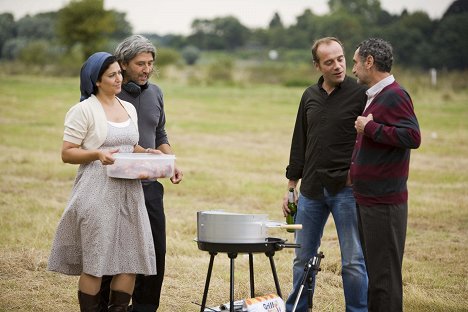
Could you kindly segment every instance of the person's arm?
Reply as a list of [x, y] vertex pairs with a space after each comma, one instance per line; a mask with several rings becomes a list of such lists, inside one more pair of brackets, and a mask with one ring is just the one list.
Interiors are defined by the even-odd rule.
[[356, 129], [358, 133], [362, 133], [376, 142], [401, 148], [413, 149], [418, 148], [421, 142], [421, 138], [419, 126], [416, 116], [414, 112], [412, 103], [409, 97], [397, 96], [395, 93], [392, 97], [388, 96], [383, 100], [386, 100], [385, 106], [387, 109], [370, 114], [367, 117], [359, 116], [356, 121]]
[[[283, 198], [282, 210], [285, 217], [290, 211], [287, 206], [288, 200], [288, 192], [290, 187], [296, 189], [298, 182], [302, 177], [302, 173], [304, 165], [305, 159], [306, 138], [307, 120], [305, 112], [306, 92], [303, 95], [300, 102], [296, 118], [291, 144], [289, 163], [286, 169], [286, 178], [288, 178], [288, 183], [287, 190]], [[294, 190], [296, 202], [297, 200], [297, 190]]]
[[104, 165], [108, 165], [113, 164], [115, 159], [112, 156], [112, 154], [118, 152], [118, 149], [104, 150], [87, 150], [83, 149], [78, 145], [67, 141], [63, 141], [61, 155], [63, 163], [76, 164], [84, 164], [89, 163], [93, 161], [98, 160]]
[[[179, 169], [175, 164], [174, 169], [174, 174], [170, 179], [173, 184], [177, 184], [181, 182], [183, 178], [183, 173], [181, 169]], [[165, 143], [158, 146], [157, 149], [158, 150], [165, 154], [174, 154], [170, 145], [166, 143]]]
[[162, 154], [161, 150], [149, 148], [144, 148], [138, 144], [134, 146], [133, 154], [134, 153], [147, 153], [158, 154]]
[[170, 145], [166, 143], [160, 145], [155, 148], [165, 154], [173, 154], [173, 153], [172, 149]]
[[291, 144], [290, 152], [289, 163], [286, 169], [286, 177], [291, 181], [296, 181], [302, 178], [302, 172], [304, 167], [305, 159], [305, 154], [307, 142], [307, 131], [308, 125], [307, 118], [305, 110], [305, 104], [307, 100], [306, 91], [303, 95], [301, 101], [299, 105], [292, 137]]
[[[160, 119], [159, 120], [155, 135], [156, 140], [155, 143], [156, 149], [160, 151], [165, 154], [174, 154], [168, 140], [167, 133], [165, 129], [166, 120], [164, 108], [164, 103], [163, 94], [161, 90], [159, 89], [158, 95], [157, 99], [161, 109]], [[181, 182], [183, 177], [182, 171], [174, 163], [174, 175], [170, 179], [173, 184], [177, 184]]]
[[[160, 107], [160, 113], [159, 120], [157, 126], [155, 130], [155, 139], [156, 137], [155, 146], [156, 148], [161, 150], [164, 153], [168, 154], [172, 154], [166, 130], [165, 131], [166, 119], [164, 105], [164, 99], [163, 95], [162, 90], [158, 89], [158, 91], [157, 100]], [[165, 152], [168, 151], [170, 152]]]

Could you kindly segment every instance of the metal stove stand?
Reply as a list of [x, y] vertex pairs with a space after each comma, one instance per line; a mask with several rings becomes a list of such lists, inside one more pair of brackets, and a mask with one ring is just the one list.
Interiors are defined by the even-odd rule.
[[282, 296], [275, 265], [273, 257], [276, 251], [278, 251], [286, 247], [289, 248], [297, 248], [300, 246], [296, 244], [286, 244], [285, 240], [277, 238], [267, 238], [266, 242], [256, 243], [219, 243], [203, 242], [197, 241], [198, 247], [201, 250], [209, 252], [210, 256], [210, 260], [208, 269], [200, 312], [205, 312], [206, 303], [213, 266], [215, 256], [219, 253], [226, 253], [230, 259], [230, 297], [229, 306], [230, 312], [234, 312], [234, 260], [239, 253], [247, 253], [249, 257], [250, 289], [250, 294], [253, 299], [255, 297], [254, 282], [253, 253], [264, 253], [269, 259], [276, 288], [277, 294], [280, 298]]

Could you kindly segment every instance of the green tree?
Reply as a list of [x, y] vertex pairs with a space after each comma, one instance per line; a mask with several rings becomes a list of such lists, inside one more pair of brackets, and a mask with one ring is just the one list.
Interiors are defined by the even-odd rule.
[[410, 67], [429, 68], [432, 62], [433, 49], [431, 44], [434, 24], [426, 13], [419, 11], [411, 14], [407, 12], [403, 13], [396, 22], [384, 27], [376, 28], [369, 35], [382, 37], [387, 40], [392, 44], [396, 63], [400, 65], [406, 65]]
[[214, 21], [216, 32], [223, 39], [225, 47], [230, 50], [243, 46], [247, 40], [249, 35], [249, 30], [245, 26], [240, 23], [238, 19], [232, 16], [221, 18], [216, 18]]
[[301, 16], [296, 17], [296, 24], [288, 28], [286, 37], [285, 42], [286, 47], [298, 49], [310, 48], [314, 40], [318, 38], [319, 34], [318, 33], [319, 26], [323, 18], [314, 14], [310, 9], [306, 9]]
[[278, 13], [275, 13], [271, 21], [270, 21], [268, 30], [269, 38], [268, 42], [269, 47], [276, 48], [281, 47], [285, 47], [286, 42], [285, 41], [287, 34], [280, 17]]
[[110, 36], [116, 29], [116, 16], [110, 11], [104, 10], [104, 0], [72, 0], [68, 5], [62, 8], [59, 12], [57, 27], [57, 32], [59, 40], [70, 50], [76, 45], [81, 45], [85, 58], [97, 51], [103, 50], [106, 45], [107, 41]]
[[187, 45], [187, 39], [185, 36], [179, 35], [169, 35], [171, 34], [163, 36], [159, 39], [160, 44], [164, 46], [169, 46], [180, 49]]
[[32, 39], [40, 39], [53, 40], [56, 36], [55, 30], [56, 28], [57, 12], [51, 12], [49, 13], [43, 13], [32, 16], [28, 15], [24, 17], [17, 21], [17, 36]]
[[349, 61], [353, 54], [356, 46], [365, 36], [365, 31], [362, 20], [357, 16], [343, 10], [341, 10], [324, 17], [318, 28], [318, 37], [331, 36], [337, 37], [343, 44], [345, 48], [345, 53], [348, 57]]
[[[3, 13], [1, 14], [0, 15], [0, 52], [3, 51], [3, 48], [5, 44], [9, 39], [13, 39], [16, 35], [16, 24], [14, 20], [14, 16], [10, 13]], [[4, 54], [0, 55], [0, 56], [4, 56], [2, 55]]]
[[427, 13], [422, 11], [417, 11], [407, 15], [401, 18], [399, 22], [403, 28], [410, 29], [416, 29], [420, 31], [422, 35], [424, 35], [429, 40], [434, 30], [434, 24]]
[[111, 38], [120, 42], [122, 40], [129, 36], [133, 33], [132, 29], [132, 25], [126, 20], [126, 13], [120, 12], [114, 10], [110, 10], [109, 13], [113, 15], [115, 27], [113, 32], [110, 35]]
[[276, 11], [272, 19], [269, 24], [269, 27], [270, 29], [275, 28], [284, 28], [284, 27], [280, 16]]
[[220, 35], [216, 33], [216, 28], [212, 20], [204, 19], [195, 19], [192, 23], [191, 27], [193, 33], [187, 39], [188, 43], [197, 47], [201, 49], [214, 50], [221, 50], [225, 48], [223, 41]]
[[376, 25], [383, 27], [387, 26], [397, 21], [399, 17], [397, 15], [393, 15], [384, 10], [381, 10], [378, 15]]
[[440, 22], [434, 34], [433, 44], [436, 52], [434, 62], [436, 67], [442, 68], [463, 70], [468, 69], [468, 59], [467, 55], [468, 47], [468, 40], [466, 34], [468, 27], [468, 12], [465, 13], [453, 14], [445, 16]]
[[468, 11], [468, 1], [466, 0], [457, 0], [453, 2], [446, 11], [443, 16], [443, 18], [445, 18], [449, 16], [458, 14], [463, 13], [467, 13]]
[[251, 35], [250, 33], [249, 39], [246, 43], [248, 47], [252, 47], [255, 48], [268, 46], [269, 38], [269, 32], [267, 29], [261, 28], [258, 28], [251, 30]]
[[188, 39], [189, 43], [203, 49], [221, 49], [232, 50], [236, 48], [241, 47], [247, 42], [249, 35], [249, 29], [244, 26], [233, 16], [227, 16], [229, 17], [216, 18], [212, 20], [202, 19], [193, 20], [192, 27], [193, 34]]
[[28, 42], [27, 38], [22, 38], [16, 37], [14, 38], [9, 39], [4, 43], [2, 45], [2, 49], [1, 53], [3, 58], [7, 60], [13, 60], [17, 59], [21, 51], [27, 46]]
[[381, 10], [380, 0], [329, 0], [328, 3], [331, 13], [342, 11], [349, 13], [356, 16], [361, 16], [366, 22], [370, 24], [374, 24], [377, 22], [379, 14]]

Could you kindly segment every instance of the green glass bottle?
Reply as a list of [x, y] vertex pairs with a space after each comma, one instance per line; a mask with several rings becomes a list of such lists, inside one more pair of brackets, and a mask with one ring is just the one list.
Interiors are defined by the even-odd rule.
[[[293, 224], [295, 223], [294, 218], [297, 211], [297, 206], [295, 202], [294, 195], [294, 188], [289, 188], [288, 197], [288, 208], [290, 211], [290, 212], [286, 217], [286, 223], [289, 224]], [[289, 229], [287, 231], [292, 233], [296, 230]]]

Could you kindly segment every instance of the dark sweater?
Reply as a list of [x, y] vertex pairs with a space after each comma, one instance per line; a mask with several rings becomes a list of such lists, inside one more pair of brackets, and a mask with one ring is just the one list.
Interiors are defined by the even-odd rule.
[[131, 93], [122, 88], [122, 90], [118, 97], [133, 104], [137, 110], [139, 134], [139, 145], [145, 148], [156, 148], [163, 144], [169, 144], [167, 134], [165, 128], [166, 119], [165, 117], [163, 95], [161, 90], [158, 86], [148, 83], [150, 84], [141, 87], [141, 93]]
[[302, 179], [300, 189], [301, 193], [310, 198], [319, 198], [323, 196], [323, 190], [325, 187], [329, 193], [336, 194], [345, 186], [356, 135], [354, 124], [355, 120], [363, 111], [366, 100], [365, 88], [357, 84], [354, 78], [347, 77], [330, 95], [322, 88], [323, 80], [322, 76], [317, 83], [307, 88], [302, 95], [298, 111], [292, 140], [289, 164], [286, 170], [286, 178], [293, 180]]
[[399, 204], [406, 203], [408, 198], [407, 183], [410, 158], [410, 149], [418, 148], [421, 142], [420, 130], [411, 99], [408, 93], [395, 81], [380, 92], [365, 111], [362, 116], [373, 115], [374, 120], [367, 123], [364, 129], [364, 134], [358, 134], [352, 158], [350, 173], [353, 184], [354, 195], [358, 204], [366, 206], [381, 204]]

